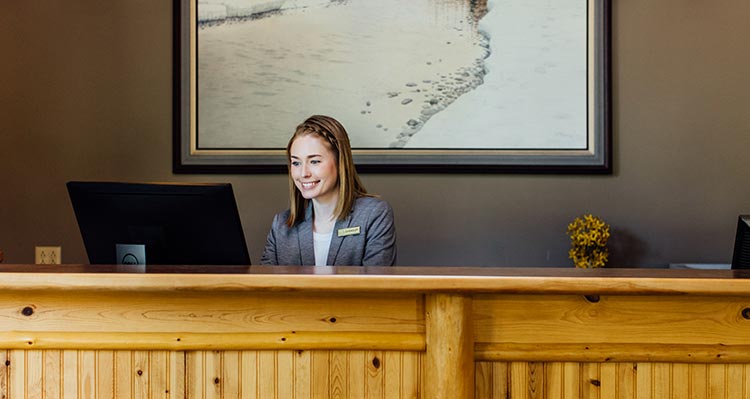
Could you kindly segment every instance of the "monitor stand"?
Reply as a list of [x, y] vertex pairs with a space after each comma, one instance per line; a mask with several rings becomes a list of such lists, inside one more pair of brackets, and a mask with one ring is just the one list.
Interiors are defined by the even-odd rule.
[[146, 249], [144, 244], [116, 244], [116, 259], [118, 265], [146, 265]]

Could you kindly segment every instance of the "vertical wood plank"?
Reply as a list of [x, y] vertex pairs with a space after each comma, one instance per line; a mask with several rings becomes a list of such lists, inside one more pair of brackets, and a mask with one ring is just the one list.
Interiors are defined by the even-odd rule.
[[88, 350], [78, 351], [78, 377], [79, 379], [78, 394], [85, 398], [92, 398], [96, 397], [96, 373], [97, 369], [96, 360], [96, 351]]
[[137, 399], [143, 398], [148, 399], [149, 397], [149, 378], [150, 372], [149, 355], [149, 351], [133, 351], [133, 369], [134, 373], [133, 378], [133, 397]]
[[529, 370], [528, 381], [529, 379], [528, 388], [529, 398], [534, 399], [538, 399], [543, 398], [543, 390], [545, 385], [544, 376], [544, 363], [538, 362], [528, 362], [528, 372]]
[[473, 326], [471, 318], [472, 300], [471, 296], [448, 294], [431, 294], [426, 296], [425, 304], [426, 308], [426, 344], [427, 348], [425, 369], [426, 385], [426, 396], [430, 398], [461, 399], [472, 398], [474, 391], [474, 355]]
[[492, 362], [480, 362], [475, 362], [475, 384], [474, 395], [475, 399], [492, 399], [492, 385], [493, 381], [492, 368]]
[[387, 351], [383, 354], [385, 359], [382, 365], [384, 380], [384, 390], [386, 398], [402, 398], [402, 394], [401, 389], [402, 385], [401, 380], [402, 367], [401, 358], [401, 353], [394, 351]]
[[294, 392], [294, 356], [293, 351], [285, 350], [283, 351], [279, 351], [277, 355], [277, 375], [276, 379], [277, 383], [277, 398], [293, 398]]
[[329, 351], [316, 350], [311, 352], [311, 364], [312, 378], [311, 380], [312, 384], [311, 389], [313, 398], [326, 397], [330, 397], [329, 384]]
[[671, 390], [671, 363], [652, 363], [653, 380], [653, 388], [652, 397], [657, 398], [670, 398], [672, 393]]
[[563, 397], [564, 376], [563, 365], [561, 362], [549, 362], [544, 365], [544, 380], [545, 384], [544, 389], [544, 397], [548, 399], [562, 399]]
[[221, 380], [223, 391], [223, 398], [239, 398], [240, 396], [240, 361], [240, 351], [223, 351], [223, 363]]
[[277, 373], [276, 358], [276, 352], [268, 350], [258, 351], [258, 394], [259, 398], [277, 398], [276, 393], [276, 381], [275, 381]]
[[689, 392], [690, 398], [703, 399], [708, 398], [708, 368], [706, 364], [690, 364], [689, 368], [690, 370], [690, 379]]
[[21, 350], [9, 350], [10, 364], [8, 368], [9, 372], [9, 390], [10, 398], [24, 398], [25, 394], [26, 367], [25, 360], [25, 353]]
[[329, 393], [330, 391], [329, 397], [335, 399], [344, 398], [348, 389], [347, 379], [348, 375], [348, 359], [346, 351], [341, 351], [335, 350], [330, 352], [329, 375]]
[[598, 363], [583, 363], [581, 367], [581, 398], [590, 399], [598, 399], [600, 394], [601, 377], [600, 375]]
[[581, 375], [581, 364], [574, 362], [563, 362], [563, 380], [564, 384], [563, 391], [563, 399], [577, 399], [581, 397], [581, 386], [582, 382]]
[[690, 369], [689, 364], [683, 363], [676, 363], [672, 365], [671, 392], [671, 397], [676, 399], [683, 398], [690, 398]]
[[240, 376], [241, 380], [240, 389], [240, 397], [243, 399], [254, 399], [258, 398], [258, 372], [257, 368], [258, 360], [257, 351], [242, 351], [240, 354]]
[[617, 363], [618, 395], [618, 399], [636, 399], [635, 383], [636, 379], [636, 369], [634, 363]]
[[727, 374], [726, 397], [728, 399], [743, 399], [744, 391], [744, 384], [747, 380], [747, 376], [744, 373], [744, 365], [740, 364], [728, 364], [726, 370]]
[[42, 351], [38, 350], [29, 350], [25, 351], [26, 355], [25, 363], [26, 375], [25, 383], [26, 399], [42, 399], [43, 373], [43, 360]]
[[199, 398], [203, 398], [203, 387], [202, 368], [203, 364], [202, 359], [202, 353], [199, 351], [188, 351], [186, 354], [186, 369], [185, 376], [186, 382], [187, 398], [192, 399]]
[[276, 361], [276, 351], [271, 351], [267, 350], [258, 352], [258, 396], [261, 398], [279, 398], [276, 394], [276, 368], [277, 370]]
[[495, 362], [493, 365], [493, 372], [492, 370], [493, 378], [493, 388], [492, 397], [495, 399], [505, 399], [510, 397], [510, 375], [509, 364], [505, 362]]
[[616, 363], [603, 363], [599, 365], [600, 373], [600, 399], [617, 399], [619, 395], [619, 382]]
[[420, 398], [426, 398], [426, 385], [425, 381], [426, 377], [425, 369], [426, 361], [426, 353], [422, 353], [419, 357], [419, 374]]
[[312, 393], [311, 389], [312, 385], [312, 360], [311, 351], [303, 350], [295, 351], [294, 358], [294, 399], [308, 399], [312, 398]]
[[185, 379], [186, 371], [185, 367], [186, 359], [184, 351], [169, 351], [169, 397], [174, 398], [184, 398], [188, 396], [185, 388]]
[[726, 399], [726, 364], [708, 364], [709, 384], [709, 399]]
[[78, 359], [79, 363], [78, 369], [79, 391], [80, 397], [89, 398], [94, 398], [97, 391], [96, 383], [97, 379], [96, 373], [97, 369], [96, 358], [96, 351], [90, 350], [80, 350]]
[[8, 350], [0, 350], [0, 394], [3, 397], [8, 398], [10, 394], [8, 384], [8, 380], [10, 372], [10, 355]]
[[78, 352], [75, 350], [63, 350], [63, 381], [62, 385], [63, 397], [67, 399], [72, 398], [79, 398]]
[[205, 394], [207, 399], [218, 399], [222, 398], [223, 388], [224, 383], [221, 378], [222, 377], [223, 359], [223, 353], [220, 351], [213, 350], [211, 351], [205, 351], [205, 376], [206, 380], [204, 384], [206, 388]]
[[166, 351], [149, 351], [149, 398], [165, 398], [169, 396], [169, 368], [168, 355]]
[[366, 356], [365, 371], [365, 398], [372, 399], [385, 399], [384, 384], [384, 376], [383, 369], [384, 357], [382, 351], [368, 351]]
[[420, 352], [410, 352], [402, 352], [402, 367], [401, 376], [402, 380], [401, 384], [402, 388], [402, 399], [414, 399], [418, 398], [420, 393], [419, 382]]
[[114, 352], [115, 371], [114, 388], [116, 398], [132, 398], [133, 396], [135, 372], [133, 368], [133, 354], [131, 351], [119, 350]]
[[528, 379], [529, 371], [527, 362], [512, 362], [510, 365], [510, 394], [513, 399], [529, 399], [528, 385], [529, 381]]
[[104, 350], [100, 351], [96, 351], [96, 394], [98, 398], [115, 398], [115, 393], [114, 388], [115, 374], [114, 351], [108, 350]]
[[44, 362], [44, 369], [43, 390], [46, 398], [60, 398], [62, 395], [61, 389], [62, 373], [62, 352], [59, 350], [43, 350]]
[[[641, 362], [636, 365], [637, 369], [636, 382], [636, 395], [637, 399], [652, 399], [653, 382], [652, 363], [645, 362]], [[661, 399], [659, 398], [653, 398], [656, 399]]]
[[359, 351], [349, 351], [348, 358], [349, 369], [347, 370], [349, 383], [347, 387], [347, 397], [352, 398], [365, 398], [365, 380], [367, 356], [365, 351], [357, 350]]

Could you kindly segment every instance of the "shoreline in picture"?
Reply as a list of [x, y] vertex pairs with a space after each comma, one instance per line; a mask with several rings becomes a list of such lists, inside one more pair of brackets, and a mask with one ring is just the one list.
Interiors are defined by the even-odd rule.
[[[341, 1], [299, 0], [277, 1], [199, 1], [199, 15], [206, 17], [199, 30], [199, 131], [201, 145], [207, 148], [283, 148], [287, 137], [296, 122], [311, 114], [320, 113], [336, 116], [349, 129], [353, 147], [364, 148], [522, 147], [528, 143], [549, 143], [553, 146], [578, 146], [573, 127], [559, 128], [551, 142], [543, 128], [531, 128], [531, 139], [520, 134], [516, 125], [504, 132], [497, 131], [506, 121], [517, 121], [524, 113], [505, 106], [517, 101], [523, 90], [496, 83], [513, 81], [495, 53], [495, 48], [505, 51], [493, 36], [498, 29], [492, 26], [493, 11], [482, 2], [456, 0], [430, 1], [415, 0], [406, 6], [395, 0], [388, 0], [372, 4], [358, 0]], [[529, 64], [528, 76], [550, 74], [556, 78], [562, 59], [547, 59], [545, 69]], [[571, 118], [571, 125], [579, 124], [567, 109], [560, 109], [540, 118], [543, 125]], [[502, 108], [510, 109], [510, 117], [504, 122], [491, 114]], [[548, 20], [536, 31], [556, 32], [555, 21]], [[507, 19], [525, 14], [523, 2], [516, 0], [516, 12]], [[217, 20], [222, 4], [226, 15], [221, 23]], [[528, 79], [515, 77], [515, 81], [528, 83]], [[487, 82], [491, 82], [495, 91], [486, 89]], [[454, 110], [468, 108], [466, 115]], [[497, 89], [513, 94], [504, 97]], [[242, 15], [238, 8], [251, 13]], [[560, 56], [552, 50], [549, 55]]]

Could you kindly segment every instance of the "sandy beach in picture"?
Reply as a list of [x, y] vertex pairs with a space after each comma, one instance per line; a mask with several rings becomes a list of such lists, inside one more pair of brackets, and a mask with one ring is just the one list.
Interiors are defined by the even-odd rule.
[[297, 123], [313, 113], [333, 115], [348, 128], [354, 148], [583, 148], [586, 143], [586, 1], [576, 0], [494, 1], [444, 0], [353, 0], [333, 1], [311, 0], [199, 0], [198, 5], [199, 24], [198, 37], [198, 131], [201, 148], [282, 148]]

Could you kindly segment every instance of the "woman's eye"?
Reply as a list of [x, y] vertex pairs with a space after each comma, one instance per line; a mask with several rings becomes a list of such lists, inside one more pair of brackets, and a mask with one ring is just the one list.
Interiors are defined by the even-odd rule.
[[320, 160], [311, 160], [311, 164], [319, 164], [320, 162]]
[[294, 166], [299, 166], [300, 164], [300, 162], [298, 161], [291, 161], [291, 165]]

